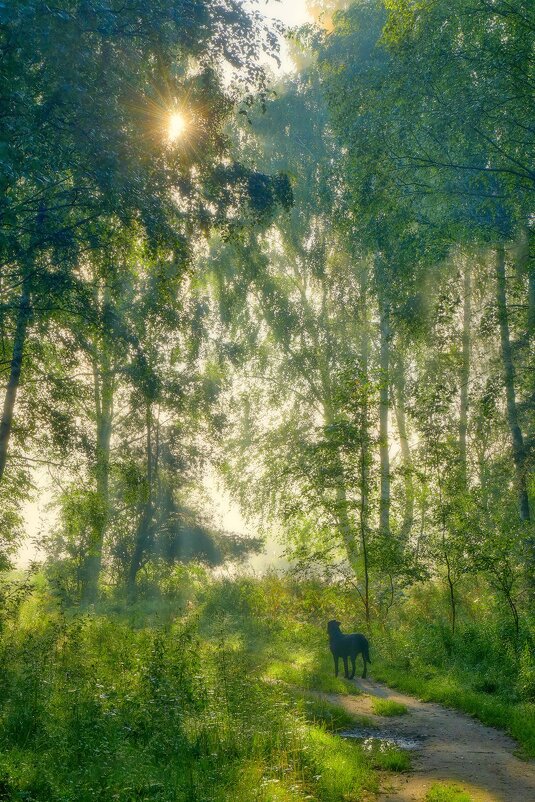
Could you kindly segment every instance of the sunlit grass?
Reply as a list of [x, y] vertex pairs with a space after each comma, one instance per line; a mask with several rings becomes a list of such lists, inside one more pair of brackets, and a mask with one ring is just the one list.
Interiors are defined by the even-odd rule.
[[425, 798], [425, 802], [473, 802], [473, 798], [467, 793], [457, 786], [449, 785], [435, 784], [429, 790]]
[[370, 761], [366, 760], [360, 746], [354, 743], [342, 740], [338, 737], [316, 727], [311, 727], [307, 736], [308, 758], [317, 778], [318, 792], [318, 798], [325, 802], [335, 802], [335, 800], [344, 800], [357, 802], [361, 797], [363, 790], [377, 792], [377, 780], [370, 768]]
[[[62, 802], [76, 783], [78, 802], [104, 797], [124, 802], [137, 798], [171, 798], [179, 802], [210, 795], [222, 802], [300, 802], [310, 798], [332, 802], [357, 802], [376, 789], [376, 771], [408, 771], [411, 757], [406, 751], [375, 738], [346, 740], [338, 734], [347, 729], [373, 727], [368, 719], [356, 717], [324, 695], [328, 693], [360, 693], [356, 684], [334, 676], [324, 625], [328, 610], [317, 611], [318, 597], [273, 580], [240, 580], [231, 582], [206, 582], [181, 590], [181, 602], [141, 602], [135, 608], [108, 600], [102, 611], [81, 616], [70, 610], [60, 611], [44, 588], [21, 607], [21, 621], [6, 625], [0, 634], [5, 669], [1, 686], [0, 791], [36, 802]], [[534, 708], [528, 701], [505, 710], [503, 697], [477, 691], [469, 673], [422, 663], [404, 667], [388, 665], [382, 657], [379, 633], [371, 636], [374, 651], [373, 675], [416, 695], [467, 709], [529, 742]], [[377, 713], [403, 713], [393, 700], [375, 700]], [[431, 799], [435, 802], [467, 802], [461, 797]], [[407, 661], [402, 649], [382, 651]]]
[[307, 645], [293, 645], [291, 633], [288, 637], [288, 643], [285, 634], [278, 640], [276, 659], [271, 660], [268, 664], [266, 674], [270, 678], [305, 689], [314, 690], [326, 693], [336, 693], [344, 695], [357, 695], [361, 693], [356, 684], [342, 677], [335, 677], [332, 666], [332, 661], [326, 645], [319, 645], [311, 639]]
[[406, 705], [392, 700], [373, 697], [372, 702], [372, 707], [374, 714], [381, 716], [390, 717], [407, 714], [408, 710]]
[[328, 730], [334, 732], [349, 729], [356, 726], [369, 729], [374, 727], [373, 722], [364, 716], [356, 716], [351, 714], [340, 705], [330, 701], [320, 694], [304, 691], [299, 689], [289, 688], [287, 692], [294, 703], [305, 719], [315, 724], [320, 724]]

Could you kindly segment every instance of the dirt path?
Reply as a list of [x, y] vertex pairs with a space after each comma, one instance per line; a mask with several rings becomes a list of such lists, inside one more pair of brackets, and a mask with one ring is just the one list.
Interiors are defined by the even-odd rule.
[[[512, 754], [518, 745], [505, 734], [484, 725], [464, 714], [444, 708], [437, 704], [425, 703], [400, 693], [372, 680], [358, 680], [357, 683], [365, 695], [354, 697], [337, 696], [331, 698], [351, 713], [364, 715], [380, 728], [399, 736], [421, 741], [419, 749], [412, 752], [414, 771], [407, 775], [389, 776], [385, 782], [380, 798], [381, 802], [422, 802], [430, 786], [437, 782], [457, 784], [472, 795], [475, 802], [535, 802], [535, 761], [524, 762]], [[373, 715], [371, 695], [401, 702], [407, 706], [409, 715], [387, 718]]]

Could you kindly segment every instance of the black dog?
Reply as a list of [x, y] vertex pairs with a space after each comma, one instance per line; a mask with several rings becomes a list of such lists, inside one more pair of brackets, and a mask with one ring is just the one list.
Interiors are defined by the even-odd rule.
[[[350, 634], [343, 634], [340, 629], [340, 622], [336, 620], [330, 620], [327, 625], [327, 630], [329, 637], [329, 645], [334, 659], [335, 669], [335, 676], [338, 676], [338, 666], [340, 656], [343, 660], [344, 664], [344, 672], [345, 678], [353, 679], [355, 674], [355, 660], [358, 655], [362, 653], [364, 668], [362, 678], [366, 678], [367, 663], [371, 663], [369, 652], [369, 644], [367, 638], [363, 635], [358, 633]], [[351, 661], [352, 669], [351, 677], [348, 673], [348, 657]]]

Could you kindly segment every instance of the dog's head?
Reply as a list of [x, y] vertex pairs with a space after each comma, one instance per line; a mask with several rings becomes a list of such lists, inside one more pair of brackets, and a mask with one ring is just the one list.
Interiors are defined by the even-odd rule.
[[340, 632], [340, 628], [341, 622], [340, 622], [336, 620], [330, 620], [327, 625], [327, 631], [329, 635], [338, 633]]

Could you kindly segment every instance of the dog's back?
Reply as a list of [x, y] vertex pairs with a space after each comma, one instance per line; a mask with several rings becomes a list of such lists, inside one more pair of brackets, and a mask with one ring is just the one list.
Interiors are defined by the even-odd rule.
[[366, 637], [360, 633], [355, 633], [345, 636], [351, 643], [352, 652], [350, 654], [358, 655], [359, 653], [363, 655], [367, 662], [371, 662], [369, 655], [369, 643]]
[[365, 661], [371, 663], [369, 655], [369, 643], [366, 637], [362, 633], [342, 634], [340, 627], [340, 621], [332, 620], [327, 623], [327, 630], [329, 638], [329, 643], [331, 651], [335, 657], [349, 657], [354, 659], [361, 653]]

